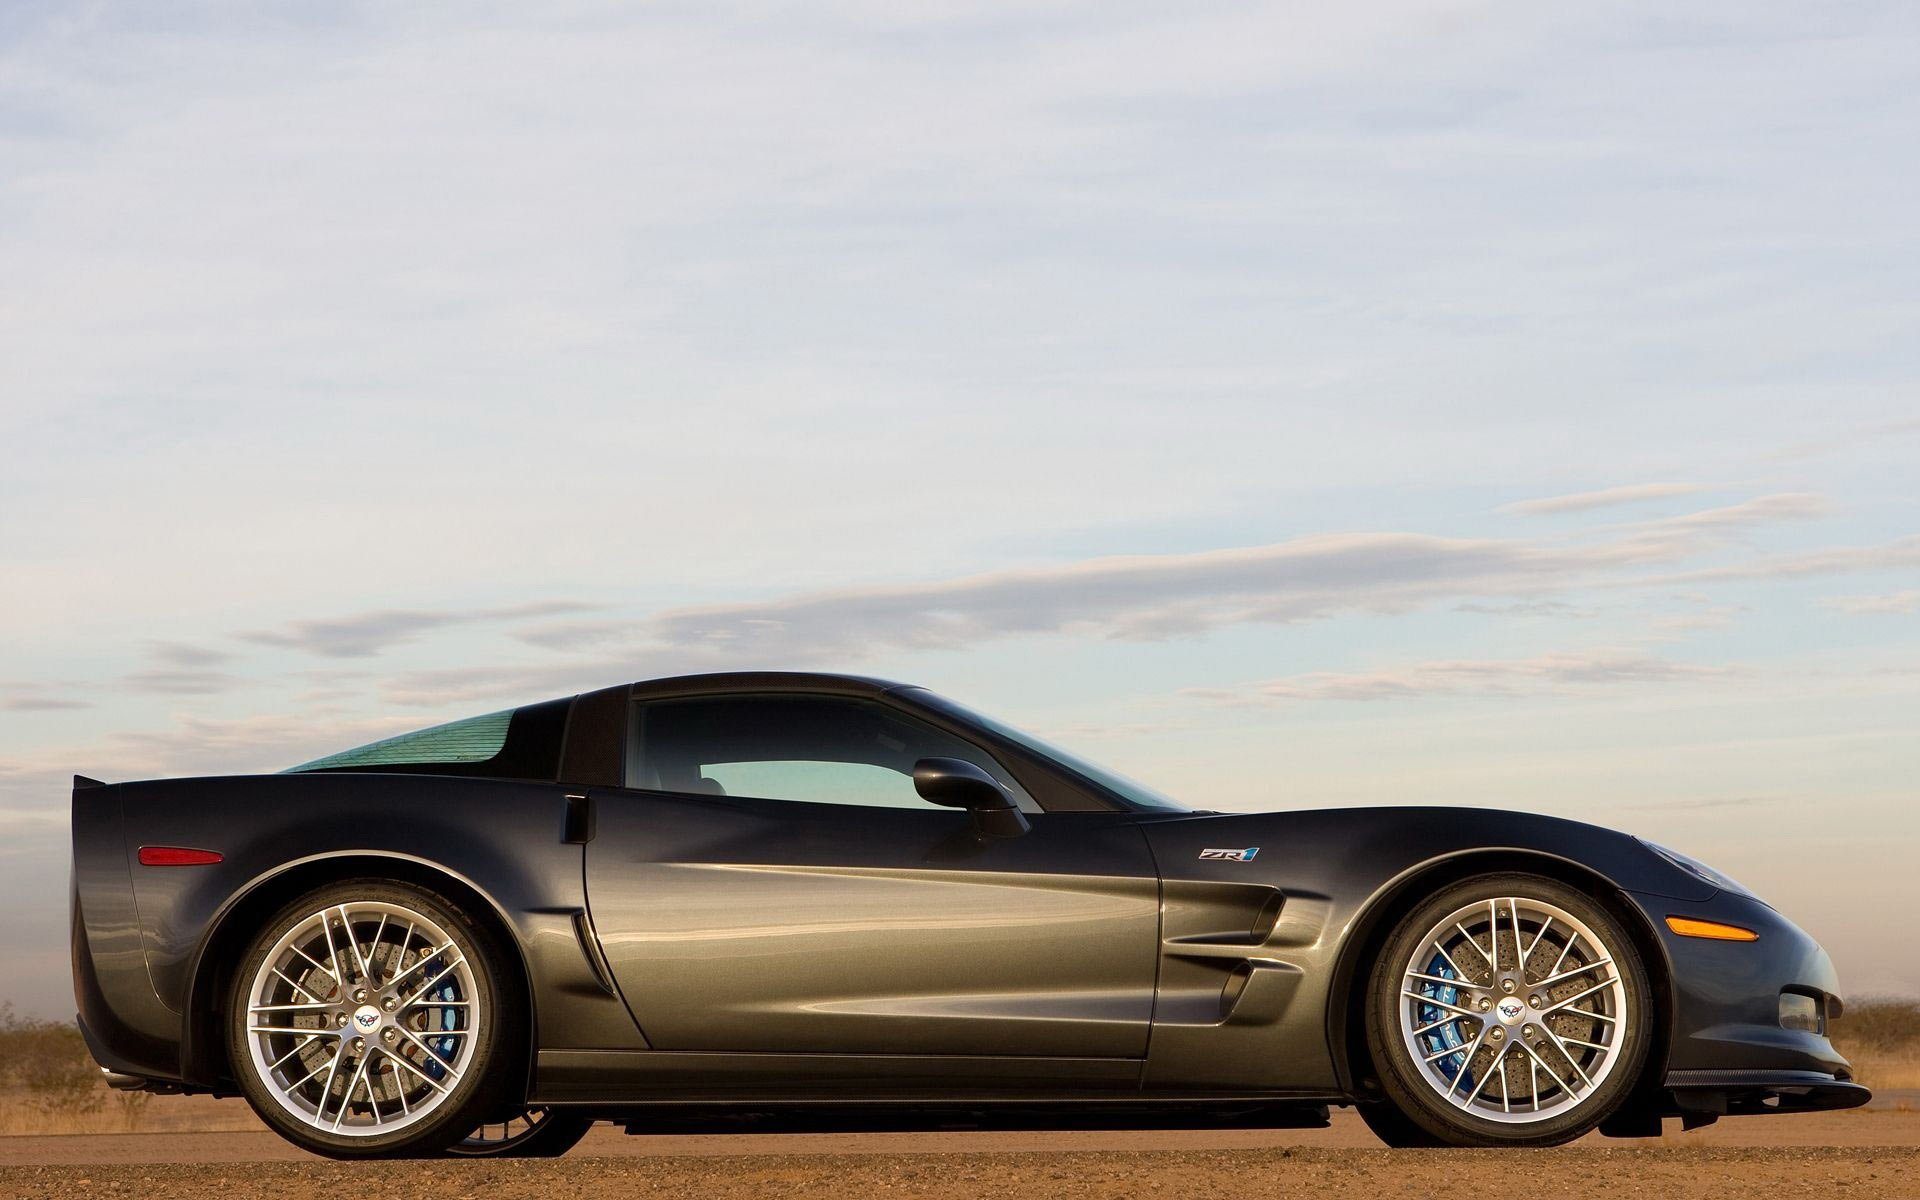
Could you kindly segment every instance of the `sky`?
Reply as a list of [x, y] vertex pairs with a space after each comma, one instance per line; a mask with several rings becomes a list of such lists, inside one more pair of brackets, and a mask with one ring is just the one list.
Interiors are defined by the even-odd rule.
[[394, 732], [624, 680], [718, 667], [841, 669], [924, 683], [1201, 806], [1242, 811], [1417, 802], [1545, 812], [1632, 830], [1714, 863], [1783, 909], [1830, 947], [1849, 993], [1920, 994], [1920, 737], [1920, 10], [1908, 3], [821, 4], [0, 4], [0, 908], [1, 998], [32, 1014], [72, 1012], [65, 942], [69, 779], [269, 771]]

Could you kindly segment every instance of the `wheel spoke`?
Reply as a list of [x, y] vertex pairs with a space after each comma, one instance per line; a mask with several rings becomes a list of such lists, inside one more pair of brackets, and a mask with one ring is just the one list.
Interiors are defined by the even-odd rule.
[[1589, 996], [1612, 987], [1618, 982], [1614, 979], [1606, 979], [1566, 999], [1556, 1002], [1541, 1009], [1537, 1015], [1540, 1019], [1563, 1009]]
[[277, 967], [273, 967], [273, 974], [286, 983], [296, 991], [305, 996], [310, 1000], [318, 1002], [320, 997], [283, 972]]
[[1497, 965], [1494, 961], [1467, 930], [1464, 926], [1456, 922], [1455, 927], [1480, 956], [1485, 961], [1497, 972]]
[[250, 1006], [249, 1012], [253, 1014], [268, 1012], [330, 1010], [337, 1006], [330, 1003], [308, 1003], [263, 1004]]
[[364, 1055], [358, 1063], [343, 1095], [340, 1106], [333, 1123], [332, 1129], [337, 1132], [347, 1114], [354, 1091], [365, 1076], [368, 1057]]
[[1463, 1020], [1459, 1015], [1449, 1014], [1429, 1024], [1420, 1026], [1410, 1031], [1415, 1036], [1421, 1035], [1449, 1024]]
[[1409, 978], [1448, 987], [1463, 988], [1471, 985], [1465, 980], [1433, 976], [1411, 970], [1408, 974]]
[[291, 947], [292, 952], [310, 964], [316, 969], [327, 976], [337, 991], [340, 986], [340, 978], [335, 969], [321, 963], [296, 945]]
[[1605, 966], [1612, 965], [1613, 961], [1610, 956], [1603, 956], [1593, 962], [1563, 971], [1542, 980], [1531, 986], [1544, 988]]
[[1459, 1068], [1454, 1074], [1446, 1092], [1447, 1098], [1451, 1103], [1454, 1099], [1454, 1094], [1479, 1051], [1485, 1045], [1491, 1027], [1483, 1025], [1478, 1036], [1472, 1044]]
[[1461, 1107], [1470, 1110], [1474, 1102], [1495, 1073], [1504, 1075], [1504, 1060], [1500, 1054], [1496, 1053], [1493, 1062], [1487, 1070], [1483, 1071], [1479, 1079], [1472, 1090], [1461, 1104]]
[[1557, 972], [1574, 946], [1578, 939], [1578, 935], [1570, 932], [1553, 964], [1548, 969], [1547, 974], [1551, 975]]
[[332, 1084], [347, 1053], [347, 1043], [342, 1039], [331, 1063], [319, 1094], [314, 1119], [316, 1125], [324, 1120]]
[[[427, 1055], [432, 1062], [453, 1073], [454, 1082], [458, 1082], [460, 1075], [453, 1070], [452, 1066], [412, 1034], [403, 1031], [403, 1036]], [[433, 1079], [417, 1066], [401, 1054], [394, 1057], [407, 1064], [418, 1075], [433, 1085], [435, 1089], [444, 1093], [450, 1090]]]
[[1427, 997], [1418, 993], [1403, 990], [1402, 995], [1427, 1004], [1454, 1013], [1469, 1017], [1477, 1018], [1481, 1015], [1472, 1010]]
[[275, 1070], [289, 1060], [299, 1054], [320, 1037], [317, 1032], [298, 1043], [290, 1050], [268, 1065], [269, 1070]]
[[[1528, 946], [1526, 950], [1526, 957], [1530, 958], [1533, 952], [1545, 937], [1553, 921], [1553, 917], [1549, 915], [1544, 917], [1541, 925], [1534, 939]], [[1523, 960], [1523, 975], [1524, 973], [1524, 958]]]
[[440, 955], [453, 948], [455, 944], [451, 940], [432, 952], [422, 954], [413, 965], [391, 980], [385, 985], [387, 990], [392, 990], [403, 980], [427, 964], [437, 959]]
[[415, 991], [415, 1000], [429, 990], [458, 967], [465, 964], [464, 956], [456, 954], [454, 960], [436, 974], [425, 984]]
[[1498, 944], [1499, 936], [1499, 917], [1498, 902], [1494, 900], [1488, 900], [1488, 913], [1489, 931], [1492, 953], [1491, 961], [1496, 977], [1499, 972], [1499, 961], [1500, 949]]
[[362, 954], [353, 929], [352, 918], [344, 904], [337, 908], [341, 918], [343, 936], [351, 950], [354, 961], [358, 969], [358, 977], [364, 982], [370, 983], [370, 976], [366, 960]]
[[1511, 929], [1516, 960], [1514, 969], [1516, 974], [1523, 980], [1525, 979], [1525, 953], [1522, 949], [1520, 919], [1520, 905], [1517, 898], [1510, 898], [1508, 901]]
[[451, 1062], [444, 1058], [436, 1051], [410, 1031], [401, 1028], [401, 1035], [409, 1042], [429, 1056], [430, 1060], [450, 1072], [455, 1082], [459, 1080], [461, 1073]]
[[341, 1031], [333, 1029], [262, 1025], [249, 1027], [249, 1033], [262, 1034], [306, 1035], [340, 1037], [344, 1035]]
[[1454, 971], [1456, 975], [1463, 980], [1468, 978], [1466, 972], [1461, 969], [1442, 944], [1436, 939], [1432, 943], [1450, 969]]
[[1543, 1022], [1539, 1027], [1544, 1034], [1549, 1038], [1567, 1061], [1569, 1065], [1591, 1092], [1594, 1085], [1593, 1080], [1566, 1047], [1565, 1043]]
[[333, 968], [331, 972], [343, 989], [347, 976], [339, 970], [338, 950], [333, 935], [332, 923], [328, 915], [323, 913], [319, 919], [326, 938], [329, 954], [329, 962]]

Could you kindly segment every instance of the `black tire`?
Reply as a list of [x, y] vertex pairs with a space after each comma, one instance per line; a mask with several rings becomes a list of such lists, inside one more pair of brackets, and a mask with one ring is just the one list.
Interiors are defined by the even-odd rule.
[[[293, 1143], [316, 1154], [341, 1159], [432, 1157], [475, 1130], [484, 1116], [512, 1106], [502, 1090], [515, 1075], [511, 1064], [523, 1048], [512, 1031], [525, 1029], [524, 1002], [503, 967], [504, 956], [492, 937], [451, 899], [421, 887], [375, 879], [352, 879], [321, 887], [286, 905], [265, 923], [249, 945], [234, 976], [224, 1020], [231, 1070], [249, 1104], [266, 1125]], [[473, 1047], [463, 1072], [435, 1098], [429, 1113], [390, 1133], [340, 1134], [297, 1114], [280, 1101], [277, 1089], [262, 1077], [250, 1046], [249, 1011], [252, 990], [270, 951], [292, 930], [332, 906], [361, 903], [397, 905], [427, 918], [442, 929], [471, 970], [473, 995], [482, 1016], [472, 1033]]]
[[549, 1158], [563, 1156], [584, 1138], [594, 1123], [591, 1118], [553, 1109], [536, 1108], [525, 1110], [517, 1119], [532, 1122], [528, 1127], [501, 1137], [486, 1136], [496, 1125], [490, 1124], [448, 1147], [444, 1153], [453, 1157], [488, 1158]]
[[1387, 1146], [1398, 1149], [1438, 1148], [1450, 1145], [1412, 1122], [1390, 1100], [1356, 1104], [1356, 1111], [1368, 1128]]
[[[1398, 922], [1376, 962], [1368, 984], [1366, 1038], [1386, 1103], [1364, 1106], [1361, 1114], [1372, 1130], [1391, 1146], [1527, 1147], [1560, 1145], [1588, 1133], [1632, 1098], [1645, 1067], [1654, 1011], [1647, 970], [1626, 930], [1607, 908], [1586, 893], [1543, 875], [1500, 873], [1471, 878], [1449, 886], [1415, 907]], [[1584, 924], [1603, 943], [1619, 982], [1625, 1032], [1607, 1035], [1612, 1059], [1605, 1075], [1583, 1091], [1571, 1085], [1578, 1077], [1568, 1068], [1565, 1109], [1544, 1117], [1513, 1124], [1496, 1113], [1485, 1118], [1449, 1102], [1407, 1043], [1413, 1038], [1401, 1025], [1408, 1002], [1402, 995], [1409, 966], [1436, 925], [1470, 904], [1497, 903], [1504, 898], [1550, 904]], [[1508, 1027], [1495, 1018], [1504, 1005], [1496, 1005], [1490, 1016], [1471, 1018], [1472, 1023], [1503, 1039], [1514, 1029], [1510, 1042], [1491, 1044], [1459, 1060], [1464, 1075], [1470, 1063], [1489, 1080], [1501, 1077], [1503, 1102], [1507, 1091], [1502, 1052], [1524, 1063], [1521, 1030], [1553, 1029], [1546, 1019], [1523, 1012], [1506, 1018], [1517, 1023]], [[1533, 1034], [1531, 1044], [1540, 1048], [1542, 1061], [1566, 1068], [1541, 1034]], [[1512, 936], [1514, 960], [1523, 954], [1518, 930]], [[1543, 1011], [1551, 1014], [1559, 992], [1547, 997]], [[1590, 985], [1581, 978], [1559, 987], [1580, 989]], [[1498, 937], [1493, 938], [1494, 957], [1505, 953]], [[1526, 979], [1526, 964], [1506, 969]], [[1502, 968], [1496, 965], [1485, 976], [1490, 981]], [[1605, 980], [1605, 973], [1596, 967], [1595, 980]]]

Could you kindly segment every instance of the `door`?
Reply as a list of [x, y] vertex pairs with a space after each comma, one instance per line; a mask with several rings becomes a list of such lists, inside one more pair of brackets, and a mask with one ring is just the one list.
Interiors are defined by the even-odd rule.
[[[1111, 1057], [1143, 1057], [1152, 1005], [1158, 932], [1158, 882], [1145, 840], [1129, 813], [1042, 813], [1000, 764], [979, 748], [878, 700], [784, 695], [654, 700], [637, 708], [628, 788], [594, 792], [596, 835], [587, 848], [588, 899], [606, 958], [641, 1030], [655, 1049], [744, 1052]], [[976, 834], [970, 813], [931, 806], [914, 793], [910, 772], [922, 757], [963, 757], [997, 776], [1029, 814], [1027, 834], [987, 841]]]

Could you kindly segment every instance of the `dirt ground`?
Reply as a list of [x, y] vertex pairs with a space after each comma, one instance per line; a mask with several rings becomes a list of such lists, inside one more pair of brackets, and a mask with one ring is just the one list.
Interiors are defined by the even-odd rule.
[[1572, 1147], [1546, 1152], [1386, 1151], [1349, 1112], [1336, 1111], [1331, 1128], [1316, 1130], [663, 1135], [630, 1137], [603, 1125], [566, 1159], [546, 1162], [337, 1164], [309, 1157], [263, 1131], [0, 1137], [0, 1195], [27, 1198], [118, 1195], [185, 1198], [330, 1194], [468, 1196], [507, 1200], [646, 1195], [753, 1197], [1306, 1197], [1364, 1200], [1518, 1192], [1534, 1200], [1556, 1198], [1847, 1195], [1855, 1197], [1920, 1197], [1920, 1113], [1895, 1106], [1854, 1112], [1732, 1119], [1683, 1135], [1674, 1122], [1659, 1141], [1584, 1140]]

